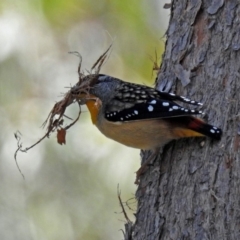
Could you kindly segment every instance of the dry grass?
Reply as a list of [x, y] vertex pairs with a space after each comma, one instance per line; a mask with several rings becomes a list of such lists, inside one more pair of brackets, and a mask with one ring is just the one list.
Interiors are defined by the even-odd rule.
[[[66, 131], [70, 128], [79, 120], [81, 113], [81, 107], [89, 94], [90, 87], [93, 87], [97, 80], [97, 77], [100, 72], [102, 66], [105, 62], [109, 55], [110, 50], [112, 45], [110, 45], [108, 49], [103, 53], [93, 65], [90, 71], [86, 74], [81, 71], [82, 57], [78, 52], [69, 52], [79, 57], [80, 61], [78, 67], [78, 71], [79, 79], [77, 83], [64, 95], [62, 100], [58, 101], [53, 107], [43, 125], [47, 130], [45, 134], [36, 142], [29, 147], [23, 148], [21, 140], [21, 135], [18, 130], [14, 135], [17, 141], [17, 150], [15, 151], [14, 158], [16, 162], [18, 168], [23, 177], [24, 177], [17, 163], [17, 156], [18, 152], [26, 152], [37, 145], [52, 134], [52, 133], [57, 132], [57, 139], [58, 143], [62, 145], [66, 143], [65, 136], [66, 138]], [[76, 103], [77, 103], [79, 107], [78, 115], [74, 120], [65, 115], [66, 110], [70, 105]], [[69, 119], [73, 122], [64, 127], [63, 126], [64, 120], [65, 118]]]

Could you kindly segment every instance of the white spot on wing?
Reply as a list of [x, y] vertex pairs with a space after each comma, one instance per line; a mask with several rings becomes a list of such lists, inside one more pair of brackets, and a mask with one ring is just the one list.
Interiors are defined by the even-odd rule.
[[153, 100], [149, 103], [154, 104], [158, 103], [157, 102], [156, 100]]
[[162, 105], [165, 106], [169, 106], [169, 103], [167, 102], [163, 102]]
[[180, 107], [176, 106], [171, 107], [176, 110], [179, 109], [179, 108]]
[[136, 110], [134, 110], [134, 112], [137, 116], [138, 115], [138, 111]]
[[216, 130], [212, 129], [209, 131], [214, 134], [216, 132], [214, 131]]
[[148, 106], [148, 111], [150, 112], [154, 110], [154, 107], [151, 105]]

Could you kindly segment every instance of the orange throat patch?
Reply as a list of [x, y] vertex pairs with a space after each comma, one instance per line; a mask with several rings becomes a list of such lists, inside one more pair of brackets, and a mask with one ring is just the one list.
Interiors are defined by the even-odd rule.
[[101, 105], [101, 101], [98, 99], [95, 100], [93, 99], [89, 100], [86, 103], [87, 106], [91, 115], [92, 123], [95, 124], [96, 124], [99, 110], [100, 110]]

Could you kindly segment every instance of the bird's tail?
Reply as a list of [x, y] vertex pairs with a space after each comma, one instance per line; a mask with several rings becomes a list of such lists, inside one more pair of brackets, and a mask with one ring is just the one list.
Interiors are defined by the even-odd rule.
[[173, 117], [171, 120], [172, 122], [176, 121], [178, 127], [174, 128], [175, 135], [176, 134], [180, 136], [178, 137], [188, 137], [207, 136], [214, 139], [219, 140], [221, 139], [222, 131], [220, 128], [211, 125], [206, 123], [201, 119], [195, 117], [189, 116], [182, 116], [184, 117], [179, 117], [175, 119]]

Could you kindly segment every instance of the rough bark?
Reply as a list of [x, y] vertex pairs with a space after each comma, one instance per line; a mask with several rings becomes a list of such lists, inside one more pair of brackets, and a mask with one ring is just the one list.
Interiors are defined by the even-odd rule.
[[[136, 221], [131, 228], [131, 233], [126, 234], [125, 239], [144, 240], [171, 239], [228, 239], [240, 239], [240, 156], [239, 152], [240, 142], [239, 130], [240, 126], [240, 79], [240, 4], [238, 0], [172, 0], [170, 23], [166, 35], [167, 39], [166, 46], [156, 84], [159, 90], [172, 91], [180, 95], [187, 96], [204, 104], [203, 110], [208, 114], [204, 118], [210, 123], [223, 128], [223, 136], [220, 142], [209, 139], [205, 139], [204, 147], [200, 144], [204, 139], [186, 139], [172, 142], [163, 148], [158, 158], [142, 177], [136, 195], [138, 202], [138, 206], [136, 214]], [[143, 153], [145, 160], [147, 153]]]

